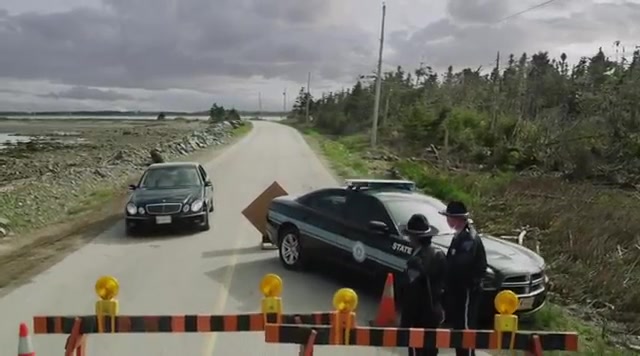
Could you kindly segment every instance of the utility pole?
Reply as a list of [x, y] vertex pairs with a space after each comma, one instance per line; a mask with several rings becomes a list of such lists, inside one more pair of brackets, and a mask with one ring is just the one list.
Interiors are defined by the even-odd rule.
[[384, 126], [388, 125], [388, 114], [390, 98], [393, 90], [391, 89], [393, 88], [389, 88], [388, 92], [387, 92], [385, 105], [383, 118], [382, 121], [382, 126]]
[[384, 40], [385, 17], [386, 13], [386, 5], [383, 1], [382, 12], [382, 17], [381, 32], [379, 52], [376, 81], [375, 92], [375, 96], [373, 118], [372, 123], [371, 142], [371, 146], [375, 147], [377, 143], [377, 135], [379, 111], [381, 90], [381, 75], [382, 59]]
[[500, 77], [500, 53], [498, 50], [496, 58], [495, 66], [494, 68], [496, 75], [493, 79], [492, 87], [494, 94], [493, 92], [492, 118], [490, 127], [490, 131], [494, 134], [497, 125], [498, 113], [497, 111], [498, 107], [498, 100], [500, 88], [499, 89]]
[[306, 122], [309, 122], [310, 117], [309, 116], [310, 103], [311, 99], [310, 90], [311, 72], [309, 72], [308, 75], [307, 89], [306, 108]]
[[258, 103], [259, 105], [258, 118], [260, 118], [262, 113], [262, 107], [261, 96], [261, 92], [259, 92], [258, 95]]
[[287, 111], [287, 97], [286, 88], [284, 88], [283, 95], [283, 113], [287, 114], [286, 113]]

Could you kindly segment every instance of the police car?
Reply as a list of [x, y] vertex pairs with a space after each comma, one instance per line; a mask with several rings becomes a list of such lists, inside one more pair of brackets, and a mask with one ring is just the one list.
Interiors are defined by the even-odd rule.
[[[402, 180], [384, 180], [352, 179], [342, 187], [319, 189], [300, 196], [284, 196], [276, 198], [270, 203], [267, 219], [267, 236], [279, 251], [279, 258], [286, 269], [301, 269], [313, 261], [339, 264], [356, 272], [383, 279], [389, 271], [396, 275], [396, 291], [401, 291], [403, 286], [403, 270], [414, 249], [402, 232], [411, 215], [418, 213], [425, 215], [435, 230], [434, 245], [446, 251], [454, 235], [445, 218], [438, 213], [446, 207], [442, 201], [417, 191], [415, 182]], [[529, 314], [538, 311], [545, 303], [548, 280], [545, 274], [545, 263], [542, 257], [523, 246], [486, 235], [482, 235], [489, 265], [483, 283], [482, 309], [493, 314], [493, 299], [500, 290], [510, 289], [520, 297], [519, 314]]]

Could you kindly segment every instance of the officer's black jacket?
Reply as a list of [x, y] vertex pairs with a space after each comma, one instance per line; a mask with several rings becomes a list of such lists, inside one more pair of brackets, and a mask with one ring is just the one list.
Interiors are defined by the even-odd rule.
[[447, 285], [449, 289], [479, 288], [482, 280], [486, 272], [487, 264], [486, 254], [484, 246], [480, 237], [472, 225], [467, 224], [464, 229], [454, 236], [447, 252]]
[[444, 286], [446, 270], [446, 258], [444, 253], [440, 250], [428, 243], [416, 249], [414, 253], [407, 262], [407, 267], [406, 272], [410, 280], [409, 287], [405, 295], [403, 307], [412, 310], [409, 312], [420, 314], [429, 318], [432, 316], [434, 311], [440, 309], [442, 304], [442, 295], [444, 290]]

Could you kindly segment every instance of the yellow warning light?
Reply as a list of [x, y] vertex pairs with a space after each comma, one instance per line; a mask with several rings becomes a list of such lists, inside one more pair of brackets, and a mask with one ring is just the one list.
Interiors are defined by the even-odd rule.
[[280, 297], [282, 292], [282, 287], [283, 283], [281, 278], [277, 274], [269, 274], [265, 275], [261, 281], [260, 286], [260, 291], [263, 293], [264, 297]]
[[501, 315], [511, 315], [515, 313], [519, 305], [519, 300], [517, 295], [512, 291], [508, 290], [504, 290], [497, 294], [494, 300], [494, 305], [497, 312]]
[[116, 278], [109, 276], [101, 276], [97, 281], [95, 285], [95, 289], [96, 293], [101, 300], [105, 301], [109, 301], [114, 299], [118, 295], [119, 291], [119, 284]]
[[334, 295], [333, 300], [333, 304], [334, 308], [340, 312], [353, 312], [356, 308], [358, 304], [358, 297], [356, 293], [353, 289], [347, 288], [342, 288], [337, 291]]
[[502, 350], [503, 333], [507, 332], [511, 333], [511, 337], [509, 346], [509, 350], [514, 350], [515, 346], [515, 340], [516, 338], [514, 333], [518, 331], [518, 317], [514, 314], [519, 306], [519, 298], [515, 293], [509, 290], [504, 290], [497, 294], [494, 300], [494, 305], [498, 314], [494, 316], [494, 329], [497, 333], [497, 340], [498, 350]]

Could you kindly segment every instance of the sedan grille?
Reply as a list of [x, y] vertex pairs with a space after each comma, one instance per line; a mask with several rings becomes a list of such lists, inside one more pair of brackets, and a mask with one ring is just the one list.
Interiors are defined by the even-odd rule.
[[152, 204], [146, 205], [146, 210], [148, 214], [153, 215], [159, 215], [174, 214], [180, 212], [182, 208], [182, 204], [178, 203], [169, 203], [165, 204]]
[[502, 286], [501, 284], [502, 289], [507, 289], [512, 291], [518, 295], [523, 295], [532, 294], [542, 290], [545, 288], [544, 283], [544, 273], [536, 273], [529, 275], [517, 275], [507, 276], [503, 281]]

